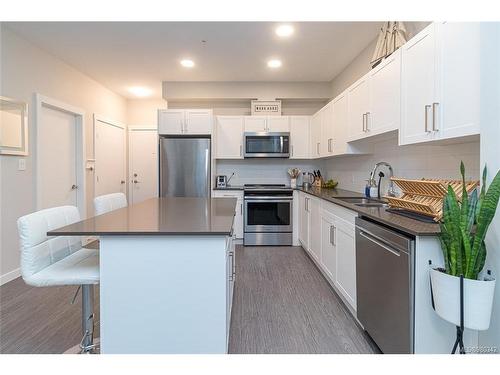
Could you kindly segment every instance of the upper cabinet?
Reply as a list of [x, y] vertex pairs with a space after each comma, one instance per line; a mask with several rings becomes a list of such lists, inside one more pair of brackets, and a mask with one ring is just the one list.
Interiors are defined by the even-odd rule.
[[349, 146], [347, 142], [348, 136], [348, 109], [347, 92], [344, 92], [337, 97], [332, 101], [333, 105], [333, 126], [334, 130], [333, 143], [333, 155], [340, 155], [348, 153]]
[[245, 132], [290, 132], [289, 116], [244, 116], [244, 126]]
[[321, 156], [320, 152], [321, 138], [321, 115], [322, 117], [321, 110], [315, 113], [311, 118], [310, 141], [310, 158], [315, 159]]
[[367, 135], [367, 117], [370, 111], [369, 100], [369, 78], [367, 74], [347, 89], [348, 101], [348, 128], [349, 140], [355, 140], [363, 138]]
[[310, 156], [310, 116], [290, 116], [290, 159], [308, 159]]
[[333, 102], [331, 101], [322, 109], [321, 114], [321, 133], [320, 152], [320, 156], [323, 157], [332, 156], [334, 153], [334, 121], [333, 106]]
[[203, 135], [212, 133], [213, 119], [213, 111], [210, 109], [160, 109], [158, 112], [158, 133], [161, 135]]
[[369, 135], [375, 135], [399, 129], [400, 125], [400, 106], [401, 92], [400, 88], [401, 78], [401, 49], [399, 49], [369, 72], [369, 99], [370, 103], [365, 122], [365, 132]]
[[216, 158], [221, 159], [243, 159], [243, 133], [244, 125], [243, 116], [217, 116], [216, 121], [215, 139], [216, 149]]
[[[433, 23], [423, 30], [402, 47], [401, 125], [400, 132], [400, 144], [403, 145], [479, 134], [480, 45], [480, 25], [476, 23]], [[467, 49], [467, 53], [464, 57], [464, 45]]]

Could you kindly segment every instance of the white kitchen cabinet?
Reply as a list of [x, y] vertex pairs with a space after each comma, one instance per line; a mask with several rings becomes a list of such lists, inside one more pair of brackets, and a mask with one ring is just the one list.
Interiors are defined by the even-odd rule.
[[[436, 43], [438, 51], [436, 55], [437, 61], [438, 88], [435, 103], [433, 108], [436, 125], [436, 132], [439, 139], [446, 139], [471, 135], [480, 134], [480, 81], [481, 77], [480, 54], [481, 43], [480, 36], [480, 23], [464, 22], [445, 22], [436, 24], [438, 38]], [[464, 58], [464, 46], [466, 46], [466, 55]]]
[[366, 137], [366, 120], [369, 109], [369, 76], [365, 75], [355, 83], [347, 89], [348, 101], [348, 128], [349, 140], [352, 141]]
[[322, 209], [321, 216], [321, 264], [329, 279], [333, 282], [335, 281], [336, 267], [337, 256], [336, 252], [335, 239], [335, 216], [328, 212]]
[[333, 142], [333, 155], [339, 155], [346, 154], [350, 148], [347, 142], [348, 138], [348, 109], [347, 92], [345, 92], [336, 97], [333, 101], [333, 125], [334, 129]]
[[234, 285], [236, 276], [236, 253], [234, 243], [232, 237], [227, 237], [226, 242], [226, 353], [228, 350], [229, 338], [231, 319], [231, 314], [233, 302], [234, 289]]
[[370, 136], [396, 130], [400, 128], [400, 104], [401, 92], [400, 88], [401, 80], [401, 49], [399, 49], [383, 61], [369, 73], [369, 98], [370, 102], [365, 121], [365, 132]]
[[310, 156], [310, 116], [290, 116], [290, 159], [308, 159]]
[[216, 149], [216, 158], [221, 159], [243, 159], [243, 116], [217, 116], [216, 123], [215, 139]]
[[333, 155], [334, 139], [334, 132], [333, 101], [331, 101], [322, 109], [321, 114], [321, 129], [320, 152], [320, 157], [325, 157]]
[[316, 261], [320, 262], [321, 256], [321, 226], [320, 203], [320, 199], [311, 196], [308, 201], [309, 217], [309, 240], [310, 254], [314, 257]]
[[299, 202], [299, 209], [298, 218], [299, 222], [298, 229], [299, 230], [298, 237], [299, 241], [306, 250], [309, 250], [309, 224], [308, 195], [305, 193], [299, 192], [298, 196]]
[[267, 131], [270, 132], [290, 132], [290, 129], [289, 116], [268, 116], [267, 119]]
[[402, 47], [401, 102], [401, 117], [400, 140], [401, 145], [430, 141], [434, 139], [436, 135], [432, 130], [431, 117], [432, 105], [435, 100], [436, 88], [436, 24], [433, 23], [419, 33]]
[[267, 116], [244, 116], [244, 128], [245, 132], [266, 132], [267, 130]]
[[183, 134], [184, 126], [184, 110], [158, 110], [158, 128], [159, 134], [174, 135]]
[[311, 131], [310, 142], [310, 154], [312, 159], [320, 158], [321, 154], [320, 155], [321, 138], [321, 111], [314, 114], [311, 118], [311, 128], [310, 133]]
[[[402, 103], [401, 112], [400, 145], [454, 138], [479, 134], [480, 88], [481, 71], [480, 66], [480, 23], [459, 23], [445, 22], [431, 24], [409, 41], [402, 48]], [[467, 54], [464, 58], [463, 49], [467, 45]]]
[[354, 310], [356, 310], [356, 256], [355, 233], [355, 226], [337, 217], [335, 220], [334, 235], [334, 240], [336, 251], [336, 268], [335, 283], [338, 289], [347, 300]]
[[244, 217], [244, 204], [243, 191], [239, 190], [212, 190], [212, 197], [217, 198], [236, 198], [237, 202], [235, 210], [235, 215], [233, 227], [233, 239], [243, 239], [244, 227], [243, 229]]
[[212, 133], [213, 121], [213, 111], [210, 109], [160, 109], [158, 112], [158, 133], [161, 135], [204, 135]]

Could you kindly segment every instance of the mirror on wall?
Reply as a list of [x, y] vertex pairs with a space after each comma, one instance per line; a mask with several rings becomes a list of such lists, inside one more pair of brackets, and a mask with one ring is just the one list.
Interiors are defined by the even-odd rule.
[[9, 98], [0, 96], [0, 155], [28, 155], [28, 110], [27, 103]]

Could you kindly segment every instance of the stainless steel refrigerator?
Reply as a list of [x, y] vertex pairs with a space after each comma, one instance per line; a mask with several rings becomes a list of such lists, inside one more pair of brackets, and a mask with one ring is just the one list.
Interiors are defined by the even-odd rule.
[[160, 197], [210, 197], [211, 167], [211, 141], [209, 137], [172, 137], [160, 136], [159, 141], [159, 166], [160, 170], [159, 187]]

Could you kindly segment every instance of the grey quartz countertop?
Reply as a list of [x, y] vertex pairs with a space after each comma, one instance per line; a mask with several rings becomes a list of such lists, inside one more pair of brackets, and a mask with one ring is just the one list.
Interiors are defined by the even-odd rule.
[[228, 185], [230, 186], [222, 187], [215, 187], [212, 189], [217, 190], [244, 190], [244, 186], [242, 185]]
[[237, 198], [201, 198], [169, 197], [167, 198], [155, 198], [101, 215], [97, 216], [48, 232], [48, 236], [71, 235], [142, 235], [222, 235], [226, 236], [231, 234]]
[[440, 233], [440, 228], [438, 224], [424, 222], [393, 213], [389, 212], [383, 207], [361, 207], [341, 200], [338, 198], [357, 197], [364, 197], [363, 194], [341, 189], [335, 189], [323, 188], [319, 189], [315, 188], [305, 189], [299, 186], [296, 190], [304, 192], [325, 200], [339, 205], [357, 212], [361, 216], [363, 216], [414, 236], [433, 236]]

